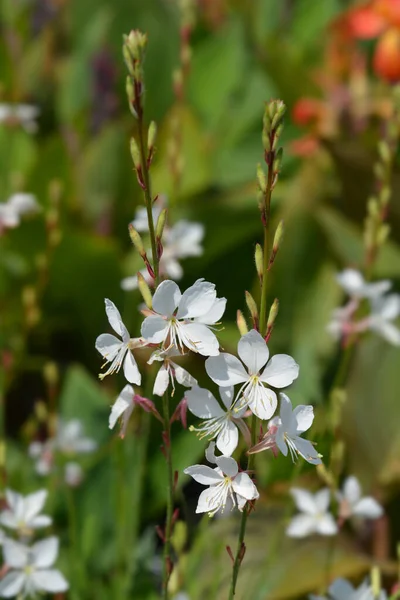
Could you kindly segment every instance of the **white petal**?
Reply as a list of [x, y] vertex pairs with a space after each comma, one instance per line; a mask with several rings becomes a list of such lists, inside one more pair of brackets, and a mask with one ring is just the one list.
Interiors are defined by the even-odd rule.
[[309, 405], [299, 405], [294, 409], [293, 414], [296, 420], [297, 424], [296, 428], [298, 433], [302, 433], [308, 430], [311, 426], [313, 422], [314, 418], [313, 406]]
[[26, 566], [28, 559], [28, 548], [23, 544], [10, 539], [6, 538], [3, 544], [3, 550], [4, 562], [10, 567], [16, 569], [22, 569]]
[[321, 460], [316, 450], [313, 445], [309, 440], [303, 439], [297, 436], [293, 440], [297, 450], [302, 457], [308, 462], [315, 465], [321, 464]]
[[359, 295], [365, 284], [364, 278], [362, 276], [360, 272], [354, 269], [346, 269], [337, 275], [336, 278], [339, 284], [350, 296], [355, 296]]
[[95, 344], [96, 349], [99, 351], [101, 355], [109, 361], [111, 361], [115, 355], [119, 352], [123, 344], [118, 338], [111, 334], [102, 334], [97, 337]]
[[247, 500], [258, 499], [259, 495], [258, 491], [254, 483], [251, 479], [247, 473], [241, 472], [235, 477], [232, 483], [232, 486], [235, 492]]
[[121, 287], [124, 291], [130, 291], [134, 290], [138, 288], [138, 280], [136, 274], [135, 276], [131, 276], [123, 278], [120, 283]]
[[18, 520], [15, 515], [11, 510], [10, 510], [5, 509], [0, 515], [0, 522], [3, 526], [14, 529], [18, 527]]
[[148, 341], [152, 343], [160, 343], [164, 341], [168, 333], [169, 329], [169, 324], [166, 320], [159, 316], [155, 315], [150, 316], [145, 318], [142, 324], [141, 329], [141, 335]]
[[370, 328], [383, 337], [387, 341], [392, 344], [396, 346], [400, 346], [400, 330], [396, 326], [391, 323], [382, 320], [379, 322], [371, 321]]
[[221, 319], [225, 311], [227, 299], [225, 298], [216, 298], [214, 303], [206, 314], [196, 318], [197, 321], [202, 323], [211, 325], [219, 322]]
[[319, 534], [324, 535], [330, 536], [331, 535], [335, 535], [338, 531], [338, 527], [333, 517], [330, 513], [326, 513], [319, 518], [316, 522], [316, 530]]
[[187, 399], [189, 410], [196, 416], [203, 419], [209, 419], [215, 417], [220, 417], [225, 414], [212, 393], [205, 389], [198, 387], [194, 387], [193, 389], [186, 392], [185, 396]]
[[46, 515], [39, 515], [35, 517], [34, 517], [29, 520], [29, 525], [34, 529], [42, 528], [43, 527], [47, 527], [52, 524], [52, 518]]
[[355, 516], [359, 516], [368, 519], [376, 519], [381, 517], [384, 513], [382, 506], [372, 497], [364, 497], [354, 506], [352, 512]]
[[282, 393], [280, 395], [280, 416], [282, 428], [284, 432], [297, 432], [296, 422], [294, 418], [292, 408], [292, 404], [288, 396]]
[[299, 371], [299, 366], [291, 356], [284, 354], [277, 354], [272, 357], [261, 375], [260, 379], [273, 387], [279, 388], [283, 388], [289, 385], [298, 377]]
[[232, 405], [234, 397], [234, 390], [233, 386], [225, 387], [221, 387], [220, 385], [219, 390], [219, 392], [221, 399], [223, 403], [227, 409], [230, 409]]
[[182, 323], [180, 326], [180, 331], [188, 342], [184, 344], [190, 349], [204, 356], [217, 356], [219, 353], [219, 343], [214, 333], [204, 324], [196, 322], [192, 322], [188, 323]]
[[260, 334], [260, 333], [253, 329], [248, 333], [242, 336], [238, 344], [238, 352], [239, 356], [247, 368], [250, 374], [258, 374], [262, 368], [267, 363], [269, 356], [269, 351], [266, 343], [264, 339]]
[[7, 573], [4, 578], [0, 582], [0, 596], [4, 598], [9, 598], [17, 596], [23, 589], [26, 578], [25, 574], [18, 571], [12, 571]]
[[32, 558], [33, 565], [37, 568], [47, 568], [54, 564], [57, 558], [59, 546], [59, 541], [57, 537], [53, 536], [35, 543], [31, 548]]
[[283, 427], [279, 427], [275, 435], [275, 442], [281, 453], [286, 457], [288, 453], [288, 449], [287, 444], [285, 440], [285, 433]]
[[141, 375], [138, 368], [136, 361], [131, 351], [128, 350], [124, 359], [123, 368], [125, 377], [129, 382], [137, 385], [141, 385]]
[[38, 589], [46, 591], [50, 593], [59, 593], [68, 590], [69, 586], [67, 581], [60, 571], [54, 569], [46, 570], [44, 569], [33, 572], [31, 576], [33, 581], [35, 585]]
[[277, 405], [277, 398], [274, 391], [263, 386], [259, 381], [257, 384], [252, 387], [251, 391], [246, 399], [250, 410], [259, 418], [263, 420], [267, 420], [271, 418], [275, 412]]
[[333, 598], [335, 600], [348, 599], [350, 600], [355, 591], [353, 587], [349, 582], [342, 578], [338, 578], [333, 582], [329, 588], [329, 593]]
[[361, 488], [358, 479], [354, 476], [348, 476], [344, 482], [343, 487], [343, 494], [346, 500], [352, 505], [356, 503], [361, 497]]
[[400, 294], [389, 294], [388, 296], [381, 298], [374, 303], [373, 304], [373, 312], [378, 312], [381, 317], [386, 320], [394, 320], [399, 316], [400, 312]]
[[216, 458], [216, 463], [223, 473], [229, 477], [234, 478], [238, 473], [238, 465], [236, 461], [232, 457], [226, 456], [220, 456]]
[[164, 363], [160, 368], [155, 379], [153, 390], [153, 393], [161, 397], [163, 396], [167, 389], [170, 381], [169, 372]]
[[213, 512], [223, 507], [223, 498], [217, 486], [212, 486], [202, 491], [199, 497], [196, 512], [197, 513]]
[[291, 494], [294, 499], [296, 505], [299, 510], [309, 515], [314, 515], [318, 512], [318, 508], [316, 505], [315, 496], [308, 491], [300, 488], [293, 487], [290, 491]]
[[170, 316], [174, 313], [181, 301], [182, 296], [179, 288], [177, 284], [170, 280], [166, 280], [159, 285], [153, 297], [152, 305], [154, 311], [161, 315]]
[[46, 501], [47, 495], [47, 490], [38, 490], [40, 491], [28, 495], [25, 499], [25, 517], [27, 523], [42, 510]]
[[331, 494], [329, 488], [322, 488], [324, 489], [318, 491], [314, 496], [315, 504], [317, 508], [318, 512], [322, 513], [326, 511], [327, 511], [328, 508], [330, 503], [330, 498]]
[[132, 401], [133, 397], [133, 388], [130, 386], [125, 386], [124, 391], [128, 387], [132, 389], [132, 400], [128, 401], [122, 397], [122, 392], [112, 407], [111, 412], [109, 418], [109, 429], [113, 429], [117, 421], [120, 417], [127, 409]]
[[160, 270], [165, 272], [168, 277], [174, 280], [180, 280], [183, 276], [183, 269], [180, 264], [175, 258], [171, 257], [166, 258], [166, 250], [169, 249], [164, 246], [164, 252], [161, 258], [160, 263]]
[[293, 517], [286, 530], [286, 534], [290, 537], [299, 538], [307, 537], [316, 531], [316, 522], [315, 517], [307, 514], [300, 514]]
[[105, 299], [105, 307], [107, 316], [110, 324], [114, 331], [119, 334], [124, 341], [129, 338], [129, 334], [123, 322], [120, 314], [117, 308], [113, 302], [108, 299]]
[[225, 353], [221, 353], [219, 356], [208, 358], [205, 363], [206, 372], [211, 379], [221, 387], [233, 386], [239, 383], [243, 383], [249, 379], [249, 376], [239, 359], [232, 355]]
[[189, 467], [184, 470], [184, 473], [189, 475], [196, 481], [204, 485], [214, 485], [221, 482], [224, 478], [214, 469], [205, 465], [195, 465]]
[[226, 456], [231, 456], [238, 444], [238, 429], [234, 423], [230, 420], [226, 420], [223, 427], [219, 433], [216, 440], [216, 445], [222, 454]]
[[177, 319], [192, 318], [196, 318], [206, 315], [212, 307], [216, 299], [215, 285], [205, 281], [198, 281], [183, 293], [179, 306], [177, 314]]
[[185, 387], [192, 387], [197, 385], [197, 380], [191, 376], [189, 372], [179, 365], [171, 361], [171, 365], [174, 371], [174, 376], [177, 382], [181, 385]]
[[215, 442], [211, 441], [210, 442], [208, 446], [205, 451], [205, 456], [208, 462], [213, 463], [211, 464], [216, 464], [215, 448], [216, 444]]

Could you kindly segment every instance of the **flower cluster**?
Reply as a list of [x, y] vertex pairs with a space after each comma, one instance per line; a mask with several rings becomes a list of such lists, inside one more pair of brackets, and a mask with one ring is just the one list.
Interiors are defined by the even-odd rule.
[[21, 598], [34, 597], [38, 594], [49, 592], [53, 594], [64, 592], [69, 588], [68, 583], [60, 571], [52, 568], [58, 556], [59, 544], [58, 537], [52, 536], [31, 544], [33, 535], [37, 530], [51, 525], [52, 521], [50, 517], [41, 513], [47, 497], [47, 492], [43, 490], [24, 496], [7, 488], [6, 493], [7, 507], [0, 514], [0, 524], [15, 533], [17, 539], [10, 538], [3, 532], [2, 539], [2, 544], [4, 564], [2, 568], [3, 577], [0, 582], [0, 597], [7, 598], [16, 597]]
[[23, 193], [14, 193], [6, 202], [0, 204], [0, 236], [6, 229], [16, 228], [20, 223], [21, 217], [27, 214], [33, 214], [39, 211], [40, 209], [35, 197], [31, 194]]
[[329, 536], [337, 534], [341, 525], [349, 518], [354, 517], [374, 520], [382, 516], [383, 510], [380, 504], [372, 497], [363, 497], [360, 485], [355, 476], [350, 476], [344, 482], [342, 490], [335, 493], [338, 506], [338, 517], [337, 522], [329, 510], [331, 498], [331, 493], [329, 489], [325, 488], [313, 494], [306, 490], [298, 488], [291, 488], [291, 494], [300, 513], [293, 518], [286, 529], [287, 536], [298, 538], [306, 537], [312, 534], [316, 534]]
[[[180, 260], [190, 257], [195, 257], [203, 255], [203, 249], [201, 245], [204, 237], [204, 226], [200, 223], [192, 222], [185, 219], [181, 219], [171, 226], [165, 225], [163, 232], [163, 248], [159, 266], [161, 276], [174, 280], [180, 280], [183, 275], [183, 271]], [[148, 232], [147, 212], [145, 208], [138, 208], [134, 219], [131, 224], [137, 232], [144, 233]], [[164, 196], [160, 196], [154, 204], [152, 209], [154, 222], [157, 221], [166, 203]], [[138, 288], [138, 280], [136, 275], [122, 279], [121, 286], [126, 291]], [[140, 272], [148, 283], [151, 284], [153, 279], [147, 269], [142, 269]]]
[[371, 283], [366, 282], [359, 271], [352, 269], [347, 269], [337, 275], [337, 280], [349, 297], [349, 301], [342, 307], [335, 310], [327, 329], [334, 337], [346, 340], [350, 336], [370, 330], [376, 333], [393, 345], [400, 346], [400, 329], [393, 323], [400, 315], [400, 295], [395, 293], [387, 293], [391, 287], [391, 282], [387, 280]]
[[96, 450], [97, 446], [96, 441], [84, 435], [83, 424], [77, 419], [66, 421], [58, 419], [56, 423], [55, 435], [43, 442], [37, 441], [32, 442], [29, 447], [29, 455], [34, 459], [36, 472], [40, 475], [45, 476], [52, 472], [55, 466], [56, 456], [59, 455], [68, 460], [65, 464], [64, 478], [67, 484], [73, 486], [79, 485], [83, 478], [83, 472], [81, 466], [74, 460], [78, 455], [91, 453]]
[[310, 600], [387, 600], [387, 595], [385, 591], [381, 590], [378, 596], [367, 578], [358, 588], [354, 588], [351, 583], [342, 578], [337, 578], [330, 586], [328, 592], [328, 597], [312, 595], [309, 596]]

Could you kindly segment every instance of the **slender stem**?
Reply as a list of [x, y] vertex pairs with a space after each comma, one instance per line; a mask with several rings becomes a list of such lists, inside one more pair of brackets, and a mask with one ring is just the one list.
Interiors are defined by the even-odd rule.
[[173, 477], [171, 437], [170, 434], [171, 428], [170, 424], [169, 403], [169, 396], [167, 390], [162, 399], [163, 407], [164, 429], [164, 447], [167, 466], [167, 499], [166, 522], [164, 536], [164, 547], [163, 556], [164, 560], [163, 569], [163, 596], [164, 600], [168, 600], [169, 596], [168, 589], [168, 583], [172, 567], [171, 552], [171, 538], [172, 528], [173, 506], [173, 496], [174, 488]]
[[149, 169], [147, 165], [147, 154], [145, 146], [144, 132], [143, 111], [141, 110], [138, 114], [138, 130], [139, 146], [140, 152], [144, 186], [144, 190], [143, 190], [147, 214], [149, 230], [152, 252], [153, 266], [155, 277], [155, 286], [157, 287], [159, 280], [159, 260], [158, 256], [155, 231], [152, 208], [151, 188], [149, 172]]
[[259, 327], [261, 335], [265, 335], [267, 316], [267, 280], [269, 261], [269, 232], [270, 210], [270, 206], [272, 190], [272, 179], [273, 175], [272, 168], [268, 167], [268, 172], [267, 189], [265, 197], [265, 215], [264, 234], [263, 257], [263, 271], [260, 306], [260, 318]]

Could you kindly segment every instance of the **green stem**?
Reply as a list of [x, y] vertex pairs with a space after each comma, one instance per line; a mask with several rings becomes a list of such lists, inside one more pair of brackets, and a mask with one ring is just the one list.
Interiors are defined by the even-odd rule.
[[157, 251], [157, 247], [155, 231], [152, 208], [151, 186], [150, 181], [149, 170], [147, 164], [147, 154], [145, 144], [144, 133], [143, 112], [141, 110], [138, 117], [138, 129], [139, 145], [143, 177], [144, 188], [143, 192], [147, 214], [149, 229], [149, 233], [151, 242], [153, 266], [155, 277], [155, 286], [157, 287], [159, 280], [159, 260]]
[[172, 516], [173, 518], [173, 497], [174, 489], [171, 444], [171, 432], [169, 408], [169, 396], [167, 391], [162, 398], [164, 425], [164, 434], [165, 438], [164, 443], [165, 455], [167, 466], [167, 499], [166, 522], [164, 536], [164, 544], [163, 557], [164, 561], [163, 568], [163, 596], [164, 600], [168, 600], [169, 596], [168, 589], [168, 583], [172, 567], [171, 550]]
[[265, 336], [265, 332], [267, 323], [267, 279], [269, 263], [269, 232], [270, 210], [270, 206], [272, 190], [272, 178], [273, 176], [272, 167], [269, 167], [268, 171], [267, 190], [265, 196], [265, 215], [264, 234], [263, 257], [263, 272], [261, 292], [259, 328], [261, 335]]

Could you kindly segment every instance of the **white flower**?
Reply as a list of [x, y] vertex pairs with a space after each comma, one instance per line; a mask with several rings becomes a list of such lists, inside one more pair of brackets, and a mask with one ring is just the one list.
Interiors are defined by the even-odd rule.
[[158, 286], [153, 298], [153, 313], [145, 319], [142, 325], [141, 333], [147, 342], [157, 344], [162, 343], [165, 348], [173, 345], [183, 351], [183, 347], [206, 356], [214, 356], [219, 354], [219, 342], [210, 327], [218, 322], [225, 310], [226, 298], [216, 298], [215, 285], [200, 279], [182, 294], [176, 283], [168, 279]]
[[102, 355], [106, 359], [106, 363], [111, 363], [107, 371], [103, 374], [98, 375], [102, 379], [108, 375], [118, 371], [123, 363], [124, 375], [129, 382], [139, 385], [141, 384], [141, 376], [132, 352], [133, 349], [146, 345], [143, 340], [139, 338], [130, 338], [129, 333], [122, 320], [118, 310], [112, 301], [105, 299], [105, 306], [108, 319], [111, 326], [114, 330], [122, 339], [122, 342], [115, 336], [111, 334], [101, 334], [96, 340], [95, 347]]
[[127, 384], [121, 392], [112, 407], [109, 419], [109, 428], [113, 429], [118, 419], [122, 416], [121, 437], [124, 437], [129, 419], [133, 411], [135, 405], [134, 402], [134, 397], [135, 393], [133, 388], [131, 385]]
[[368, 320], [369, 329], [376, 332], [393, 345], [400, 346], [400, 329], [391, 322], [400, 316], [400, 294], [390, 294], [383, 297], [378, 297], [371, 300], [371, 314]]
[[277, 398], [275, 392], [264, 386], [266, 384], [276, 388], [283, 388], [291, 384], [298, 377], [299, 367], [292, 357], [283, 353], [274, 356], [269, 360], [269, 351], [265, 340], [256, 330], [252, 330], [241, 338], [238, 344], [238, 352], [239, 356], [248, 369], [245, 369], [239, 359], [232, 355], [223, 352], [219, 356], [208, 358], [205, 364], [207, 373], [211, 379], [221, 387], [233, 386], [238, 384], [242, 385], [234, 403], [239, 402], [239, 409], [246, 405], [261, 419], [270, 419], [277, 408]]
[[54, 439], [54, 445], [57, 450], [66, 455], [75, 454], [84, 454], [92, 452], [98, 447], [96, 441], [84, 435], [84, 427], [82, 422], [78, 419], [73, 419], [66, 421], [58, 418], [56, 435]]
[[392, 283], [388, 280], [384, 280], [372, 283], [367, 283], [364, 279], [360, 272], [354, 269], [346, 269], [336, 276], [338, 282], [350, 297], [359, 299], [364, 298], [372, 299], [380, 296], [390, 289]]
[[153, 390], [153, 394], [160, 396], [163, 396], [167, 389], [170, 381], [174, 392], [175, 390], [174, 380], [175, 380], [184, 387], [191, 387], [197, 384], [197, 380], [190, 375], [190, 373], [171, 359], [183, 355], [173, 346], [166, 350], [156, 350], [151, 356], [147, 364], [151, 364], [155, 361], [162, 361], [163, 363], [160, 368], [155, 379]]
[[257, 499], [259, 494], [255, 485], [247, 473], [238, 471], [238, 464], [232, 457], [224, 456], [215, 457], [214, 452], [215, 445], [212, 441], [206, 454], [208, 461], [213, 462], [218, 466], [214, 469], [204, 465], [195, 465], [185, 469], [184, 473], [190, 475], [196, 481], [201, 484], [208, 486], [200, 495], [195, 513], [202, 513], [207, 512], [211, 517], [220, 510], [223, 512], [227, 505], [234, 507], [235, 505], [241, 512], [247, 501]]
[[330, 500], [330, 490], [326, 487], [315, 494], [299, 488], [292, 488], [290, 491], [295, 501], [296, 506], [302, 512], [292, 519], [285, 533], [291, 537], [301, 538], [315, 533], [328, 536], [336, 534], [338, 530], [337, 525], [331, 513], [328, 512]]
[[82, 468], [78, 463], [74, 462], [68, 462], [65, 466], [64, 479], [67, 485], [71, 487], [76, 487], [80, 485], [83, 481], [84, 475]]
[[10, 539], [5, 540], [3, 547], [4, 561], [10, 569], [0, 583], [0, 597], [9, 598], [16, 596], [20, 598], [33, 597], [42, 592], [54, 593], [65, 592], [69, 587], [68, 583], [60, 571], [51, 568], [57, 558], [59, 542], [55, 536], [40, 541], [29, 547]]
[[47, 497], [47, 490], [42, 490], [25, 496], [6, 488], [6, 497], [8, 508], [4, 510], [0, 513], [0, 523], [7, 528], [18, 530], [23, 535], [29, 534], [31, 530], [49, 526], [53, 522], [49, 516], [39, 514], [43, 508]]
[[26, 214], [32, 214], [40, 211], [40, 207], [38, 204], [34, 195], [20, 192], [14, 194], [4, 203], [0, 203], [0, 230], [17, 227], [20, 223], [21, 217]]
[[[329, 600], [387, 600], [387, 594], [382, 590], [377, 598], [374, 594], [371, 584], [366, 579], [356, 590], [346, 579], [338, 578], [333, 582], [329, 588]], [[310, 600], [326, 600], [325, 598], [320, 596], [310, 595]]]
[[[182, 278], [183, 274], [183, 270], [178, 260], [193, 256], [199, 256], [204, 252], [201, 243], [204, 236], [204, 229], [203, 224], [181, 220], [170, 228], [166, 226], [164, 230], [163, 243], [163, 252], [160, 260], [159, 271], [162, 276], [169, 279], [178, 280]], [[125, 278], [121, 281], [121, 287], [126, 291], [138, 288], [137, 275]], [[142, 269], [140, 272], [148, 284], [153, 284], [153, 279], [147, 269]]]
[[363, 498], [361, 495], [361, 488], [359, 482], [355, 476], [349, 476], [344, 482], [342, 490], [343, 491], [337, 492], [337, 498], [339, 502], [339, 515], [344, 519], [354, 516], [369, 519], [376, 519], [382, 516], [384, 511], [381, 505], [373, 498], [368, 496]]
[[29, 133], [34, 133], [37, 129], [36, 119], [39, 114], [39, 110], [36, 106], [25, 104], [12, 104], [0, 103], [0, 123], [9, 123], [11, 124], [16, 123], [20, 124]]
[[191, 430], [197, 431], [200, 438], [208, 437], [212, 439], [216, 438], [216, 446], [223, 455], [230, 456], [234, 451], [238, 444], [238, 426], [245, 434], [248, 429], [242, 418], [241, 418], [246, 410], [246, 406], [239, 411], [234, 412], [231, 408], [233, 400], [234, 391], [233, 387], [225, 388], [220, 387], [219, 390], [222, 401], [226, 408], [223, 409], [210, 391], [199, 387], [194, 387], [193, 389], [186, 392], [185, 396], [187, 400], [189, 410], [196, 416], [206, 420], [198, 427], [190, 427]]
[[[131, 223], [135, 229], [139, 232], [148, 232], [148, 221], [147, 208], [141, 206], [136, 209], [135, 216]], [[165, 195], [161, 195], [157, 197], [157, 201], [153, 204], [152, 209], [153, 221], [155, 225], [161, 212], [167, 203], [167, 199]]]
[[285, 457], [289, 452], [294, 462], [297, 458], [297, 453], [301, 456], [308, 462], [316, 465], [322, 463], [318, 453], [310, 441], [301, 438], [301, 434], [308, 430], [311, 426], [314, 418], [313, 407], [310, 405], [298, 405], [293, 411], [290, 399], [285, 394], [281, 393], [280, 398], [281, 402], [280, 407], [280, 416], [272, 419], [269, 424], [269, 429], [262, 441], [250, 449], [249, 453], [259, 452], [266, 449], [272, 448], [276, 445]]

